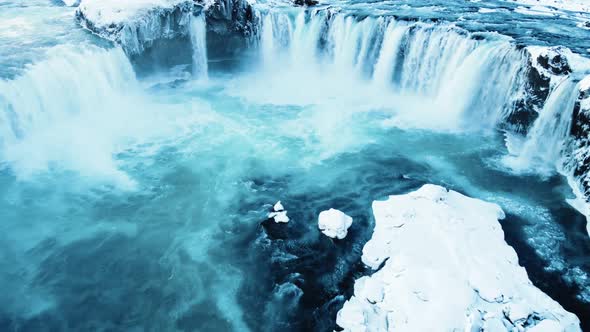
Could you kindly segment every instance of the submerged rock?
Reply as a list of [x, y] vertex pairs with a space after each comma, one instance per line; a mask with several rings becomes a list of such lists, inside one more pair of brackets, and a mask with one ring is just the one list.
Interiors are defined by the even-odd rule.
[[337, 324], [347, 331], [450, 331], [454, 330], [479, 331], [580, 331], [578, 318], [565, 310], [548, 296], [532, 285], [525, 270], [519, 264], [515, 251], [505, 243], [503, 231], [497, 220], [505, 218], [500, 206], [479, 200], [433, 185], [426, 185], [417, 191], [404, 195], [392, 196], [386, 201], [374, 201], [373, 208], [376, 223], [372, 239], [364, 246], [362, 261], [372, 268], [379, 270], [369, 277], [362, 277], [355, 282], [354, 296], [344, 304], [337, 316]]
[[353, 219], [351, 217], [338, 210], [334, 209], [331, 209], [326, 211], [322, 211], [319, 215], [318, 222], [318, 226], [321, 232], [327, 236], [331, 238], [343, 239], [347, 236], [348, 228], [352, 225]]

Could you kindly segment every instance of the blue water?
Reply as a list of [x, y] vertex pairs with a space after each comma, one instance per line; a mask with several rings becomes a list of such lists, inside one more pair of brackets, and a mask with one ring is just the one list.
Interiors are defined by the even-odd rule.
[[[0, 265], [0, 331], [131, 330], [228, 331], [333, 330], [336, 312], [350, 295], [353, 280], [368, 272], [360, 263], [361, 248], [372, 232], [371, 202], [389, 195], [410, 192], [425, 183], [436, 183], [501, 205], [508, 215], [502, 226], [534, 283], [589, 325], [590, 241], [585, 233], [585, 219], [564, 201], [573, 195], [562, 176], [517, 175], [503, 168], [501, 160], [507, 153], [502, 134], [488, 129], [479, 131], [439, 130], [435, 125], [401, 121], [396, 116], [417, 110], [412, 101], [399, 100], [351, 75], [329, 71], [319, 73], [286, 66], [280, 72], [248, 62], [232, 70], [211, 69], [208, 80], [193, 79], [189, 65], [151, 73], [138, 73], [120, 48], [105, 44], [76, 25], [72, 9], [49, 2], [0, 2], [0, 16], [31, 27], [18, 30], [0, 28], [0, 120]], [[317, 232], [317, 213], [331, 207], [343, 210], [355, 219], [346, 241], [334, 242]], [[467, 19], [461, 23], [471, 29], [493, 26], [470, 8], [477, 4], [458, 5], [446, 10], [425, 11], [424, 17], [456, 17], [459, 7]], [[267, 221], [270, 206], [281, 199], [291, 220], [286, 226]], [[570, 23], [557, 17], [552, 32], [524, 38], [551, 44]], [[373, 15], [381, 10], [399, 11], [398, 5], [380, 3], [371, 8]], [[367, 11], [367, 5], [349, 4], [349, 11]], [[404, 10], [415, 16], [422, 2]], [[571, 48], [585, 48], [574, 38]], [[504, 16], [495, 16], [506, 27]]]

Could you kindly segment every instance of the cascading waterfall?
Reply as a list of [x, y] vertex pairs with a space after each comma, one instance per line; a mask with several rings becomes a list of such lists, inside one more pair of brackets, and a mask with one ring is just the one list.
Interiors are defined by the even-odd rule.
[[139, 97], [140, 87], [131, 64], [121, 48], [104, 49], [92, 46], [76, 47], [66, 45], [57, 47], [50, 51], [48, 59], [30, 66], [22, 75], [12, 80], [0, 81], [0, 163], [8, 166], [20, 177], [26, 177], [57, 166], [62, 169], [79, 171], [83, 174], [112, 179], [123, 186], [132, 186], [131, 180], [117, 168], [113, 155], [134, 130], [146, 130], [138, 113], [147, 111]]
[[518, 171], [532, 169], [543, 174], [549, 174], [561, 168], [563, 150], [567, 143], [570, 130], [574, 105], [578, 95], [577, 83], [570, 77], [566, 77], [559, 83], [550, 94], [537, 120], [525, 139], [524, 143], [515, 156], [506, 157], [505, 161], [508, 166]]
[[202, 14], [198, 16], [191, 16], [190, 21], [190, 26], [189, 31], [193, 54], [192, 55], [192, 73], [194, 78], [207, 79], [208, 75], [208, 63], [206, 39], [206, 26], [205, 15]]
[[[516, 108], [518, 100], [526, 93], [528, 58], [526, 51], [516, 48], [509, 38], [493, 33], [472, 34], [453, 25], [397, 20], [392, 17], [368, 17], [361, 19], [345, 14], [331, 14], [321, 11], [302, 11], [296, 14], [277, 12], [263, 13], [260, 41], [262, 65], [274, 68], [280, 64], [282, 69], [295, 68], [328, 72], [324, 74], [370, 81], [378, 90], [387, 89], [386, 93], [400, 96], [405, 109], [398, 114], [400, 124], [444, 130], [493, 129], [506, 120]], [[567, 136], [576, 90], [575, 84], [569, 79], [552, 91], [539, 118], [533, 126], [517, 159], [512, 160], [512, 166], [521, 168], [541, 163], [555, 165], [555, 160], [559, 159], [563, 143]], [[416, 101], [407, 102], [407, 96], [415, 96]], [[552, 143], [538, 144], [542, 141]]]
[[421, 105], [422, 110], [415, 118], [437, 118], [436, 123], [419, 125], [446, 129], [467, 128], [492, 128], [509, 115], [516, 98], [521, 95], [524, 82], [522, 75], [526, 66], [526, 57], [510, 43], [509, 39], [493, 34], [474, 37], [465, 31], [450, 25], [417, 22], [413, 23], [382, 17], [367, 17], [359, 21], [356, 17], [342, 14], [327, 15], [324, 11], [310, 12], [302, 11], [294, 17], [288, 14], [271, 12], [263, 14], [260, 41], [261, 58], [264, 66], [273, 66], [278, 63], [291, 68], [312, 68], [317, 71], [329, 71], [330, 75], [369, 80], [377, 87], [387, 87], [401, 96], [415, 96], [419, 99], [428, 100], [427, 106]]
[[135, 90], [137, 86], [134, 71], [124, 52], [118, 48], [108, 50], [91, 47], [75, 50], [71, 46], [57, 47], [46, 61], [31, 66], [23, 75], [12, 80], [0, 81], [0, 98], [6, 104], [0, 111], [0, 125], [4, 127], [0, 131], [0, 142], [5, 146], [9, 146], [32, 135], [54, 123], [76, 116], [84, 116], [96, 111], [96, 105], [101, 105], [106, 109], [114, 95], [120, 95], [124, 91]]
[[393, 72], [396, 67], [400, 45], [404, 36], [407, 32], [408, 27], [405, 23], [392, 20], [388, 25], [385, 34], [382, 47], [379, 53], [378, 59], [375, 65], [375, 69], [373, 75], [373, 81], [379, 86], [385, 87], [391, 83], [393, 78]]

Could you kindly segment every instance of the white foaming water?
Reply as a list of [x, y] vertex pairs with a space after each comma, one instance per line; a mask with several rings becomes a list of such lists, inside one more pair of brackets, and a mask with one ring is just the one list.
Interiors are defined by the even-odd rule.
[[[30, 66], [23, 75], [11, 80], [0, 81], [0, 160], [20, 178], [25, 179], [52, 170], [73, 171], [90, 180], [109, 183], [122, 188], [132, 189], [136, 184], [122, 169], [122, 164], [114, 155], [143, 142], [150, 142], [158, 138], [170, 140], [184, 132], [189, 125], [181, 123], [179, 119], [186, 119], [190, 106], [162, 105], [154, 104], [141, 89], [129, 60], [120, 48], [104, 49], [92, 46], [66, 46], [57, 47], [50, 51], [48, 59]], [[170, 114], [176, 114], [176, 120]], [[196, 122], [192, 119], [186, 123]]]
[[192, 72], [194, 78], [203, 79], [208, 79], [208, 63], [206, 39], [206, 26], [205, 15], [202, 14], [196, 17], [191, 15], [190, 22], [190, 37], [193, 51], [192, 60]]
[[[129, 179], [118, 170], [111, 156], [113, 152], [112, 132], [124, 125], [122, 114], [110, 118], [105, 117], [105, 113], [111, 114], [126, 104], [132, 109], [132, 101], [124, 95], [133, 95], [137, 89], [134, 71], [121, 49], [104, 50], [93, 47], [83, 48], [78, 52], [71, 47], [64, 46], [55, 49], [47, 60], [33, 65], [21, 76], [13, 80], [0, 82], [0, 97], [6, 105], [0, 114], [2, 126], [0, 142], [2, 148], [1, 157], [20, 177], [26, 177], [43, 170], [53, 167], [56, 161], [70, 169], [80, 169], [105, 176], [114, 176], [127, 185], [131, 184]], [[103, 133], [96, 131], [101, 127], [107, 130]]]
[[519, 172], [535, 171], [544, 175], [549, 175], [562, 167], [562, 153], [568, 138], [571, 125], [573, 108], [578, 94], [577, 84], [571, 78], [567, 77], [556, 86], [554, 90], [550, 94], [542, 110], [516, 156], [508, 156], [504, 159], [504, 163], [513, 170]]
[[[295, 104], [312, 104], [318, 89], [325, 96], [338, 87], [355, 86], [357, 96], [368, 91], [365, 100], [376, 108], [391, 110], [395, 115], [390, 122], [397, 126], [425, 128], [439, 130], [491, 129], [509, 114], [523, 87], [522, 75], [526, 62], [522, 52], [515, 49], [507, 39], [490, 33], [484, 38], [475, 38], [464, 31], [449, 25], [399, 22], [393, 19], [367, 17], [359, 21], [356, 17], [337, 14], [329, 16], [322, 12], [311, 13], [301, 12], [294, 17], [284, 13], [263, 13], [260, 51], [264, 72], [268, 73], [267, 81], [272, 80], [277, 69], [281, 69], [282, 84], [273, 84], [276, 93], [270, 98], [276, 103], [283, 87], [287, 88], [292, 96], [296, 94], [302, 99], [298, 102], [289, 98]], [[346, 97], [341, 89], [331, 98]], [[368, 80], [374, 84], [372, 89], [362, 88]], [[305, 93], [300, 96], [294, 91], [304, 89]], [[291, 85], [298, 81], [296, 89]]]
[[408, 26], [403, 23], [399, 23], [393, 20], [388, 24], [383, 43], [383, 45], [380, 51], [373, 75], [373, 81], [380, 86], [385, 87], [391, 85], [393, 72], [396, 67], [397, 62], [397, 58], [399, 55], [400, 45], [404, 36], [407, 32]]

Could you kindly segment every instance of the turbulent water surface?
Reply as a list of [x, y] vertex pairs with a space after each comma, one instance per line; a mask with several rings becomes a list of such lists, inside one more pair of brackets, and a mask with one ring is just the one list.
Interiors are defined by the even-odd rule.
[[[130, 60], [121, 48], [99, 40], [76, 24], [73, 9], [49, 1], [0, 1], [0, 286], [0, 331], [98, 330], [221, 331], [334, 330], [335, 315], [352, 291], [352, 281], [367, 272], [360, 261], [361, 249], [372, 233], [371, 201], [406, 192], [432, 182], [499, 204], [509, 214], [503, 225], [509, 243], [514, 246], [534, 283], [581, 319], [585, 327], [590, 327], [590, 241], [585, 231], [586, 219], [565, 202], [573, 196], [566, 179], [554, 172], [557, 146], [541, 152], [525, 144], [519, 156], [508, 156], [504, 134], [494, 129], [508, 114], [523, 86], [518, 78], [525, 58], [517, 43], [564, 44], [581, 54], [588, 52], [588, 32], [573, 30], [576, 24], [557, 16], [543, 26], [509, 10], [514, 7], [495, 3], [442, 5], [448, 1], [361, 4], [337, 2], [345, 9], [324, 25], [326, 12], [307, 13], [302, 9], [261, 7], [259, 33], [241, 59], [207, 59], [206, 23], [203, 17], [191, 17], [188, 62], [173, 66], [152, 66], [149, 71]], [[317, 231], [317, 213], [332, 207], [344, 211], [355, 219], [346, 241], [332, 241]], [[284, 226], [266, 220], [270, 206], [281, 199], [292, 221]], [[435, 19], [421, 22], [403, 20], [403, 16]], [[571, 91], [577, 82], [564, 82], [563, 90]], [[436, 22], [441, 16], [459, 23], [452, 24]], [[512, 19], [521, 22], [518, 29], [508, 29]], [[538, 35], [525, 33], [534, 26]], [[497, 10], [484, 15], [479, 9]], [[395, 12], [397, 17], [379, 15]]]

